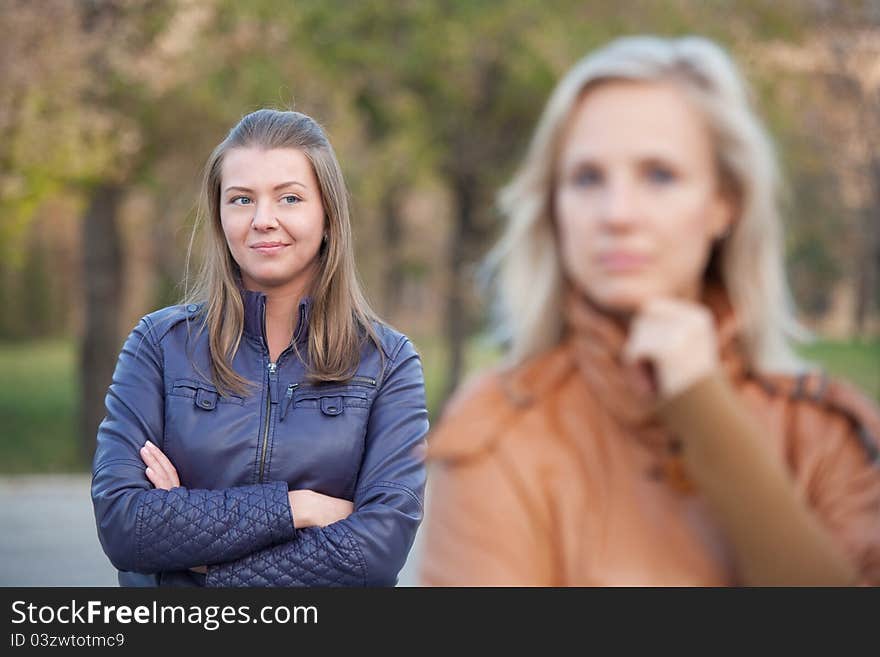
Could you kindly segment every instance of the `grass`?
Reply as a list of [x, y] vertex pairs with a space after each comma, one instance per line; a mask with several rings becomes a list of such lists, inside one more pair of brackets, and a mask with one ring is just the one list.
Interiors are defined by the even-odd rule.
[[880, 400], [880, 340], [868, 341], [839, 342], [819, 341], [801, 347], [797, 350], [803, 358], [823, 366], [829, 374], [846, 379], [874, 399]]
[[87, 469], [77, 449], [77, 391], [74, 344], [69, 341], [33, 342], [0, 344], [0, 472], [9, 473], [40, 472], [67, 472]]
[[[51, 472], [86, 471], [90, 465], [81, 461], [77, 448], [77, 391], [75, 348], [71, 341], [32, 342], [0, 344], [0, 473]], [[875, 399], [880, 400], [880, 340], [863, 342], [820, 341], [799, 350], [804, 357], [825, 367], [830, 373], [849, 380]], [[423, 361], [429, 410], [435, 420], [446, 387], [445, 368], [446, 348], [439, 337], [414, 338]], [[498, 353], [484, 338], [476, 337], [468, 342], [465, 367], [467, 373], [483, 369], [498, 359]]]

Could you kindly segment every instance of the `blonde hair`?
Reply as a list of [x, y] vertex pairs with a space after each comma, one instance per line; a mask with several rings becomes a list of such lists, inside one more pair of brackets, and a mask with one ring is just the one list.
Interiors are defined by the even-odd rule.
[[502, 238], [487, 257], [484, 268], [500, 290], [497, 299], [501, 332], [509, 345], [508, 364], [514, 366], [558, 343], [564, 330], [562, 304], [563, 274], [551, 212], [556, 165], [567, 122], [576, 104], [588, 90], [606, 81], [668, 81], [679, 85], [704, 115], [715, 145], [721, 186], [734, 196], [739, 213], [735, 223], [710, 260], [716, 266], [742, 328], [743, 339], [750, 364], [757, 369], [785, 371], [800, 366], [786, 338], [804, 333], [795, 321], [784, 271], [779, 203], [780, 177], [774, 147], [750, 104], [748, 90], [730, 57], [716, 44], [700, 36], [671, 39], [647, 36], [621, 38], [582, 59], [559, 81], [544, 110], [521, 168], [499, 197], [499, 206], [508, 223]]
[[[381, 350], [381, 344], [373, 326], [378, 318], [368, 305], [357, 280], [347, 190], [337, 158], [321, 126], [310, 117], [298, 112], [261, 109], [243, 117], [211, 154], [204, 169], [201, 201], [188, 250], [183, 303], [204, 303], [201, 313], [205, 320], [200, 331], [207, 327], [214, 382], [220, 391], [245, 393], [250, 382], [235, 371], [231, 364], [240, 344], [244, 325], [244, 311], [239, 268], [228, 247], [220, 221], [220, 193], [222, 166], [225, 154], [232, 148], [248, 147], [297, 149], [307, 157], [315, 172], [325, 213], [327, 238], [318, 255], [317, 269], [309, 291], [312, 298], [308, 338], [309, 378], [318, 381], [344, 380], [352, 375], [360, 361], [360, 349], [366, 335]], [[191, 288], [189, 272], [194, 241], [201, 230], [206, 240], [204, 258]]]

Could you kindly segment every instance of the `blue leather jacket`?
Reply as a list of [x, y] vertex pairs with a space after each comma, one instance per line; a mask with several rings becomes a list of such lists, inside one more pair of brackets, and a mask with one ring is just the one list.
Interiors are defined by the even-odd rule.
[[[244, 290], [245, 329], [232, 367], [258, 386], [250, 396], [220, 396], [211, 381], [207, 330], [197, 336], [200, 318], [198, 305], [172, 306], [144, 316], [124, 343], [106, 399], [107, 414], [98, 431], [92, 483], [92, 496], [100, 541], [124, 585], [289, 586], [394, 586], [422, 519], [425, 478], [424, 450], [428, 424], [421, 362], [410, 340], [386, 326], [377, 326], [385, 359], [370, 340], [364, 347], [355, 377], [343, 384], [310, 384], [293, 344], [306, 354], [310, 298], [301, 301], [294, 342], [271, 364], [265, 336], [265, 295]], [[287, 490], [306, 489], [353, 501], [354, 513], [330, 526], [294, 529]], [[177, 468], [182, 487], [166, 491], [151, 487], [138, 451], [148, 439], [158, 445]], [[199, 575], [188, 568], [208, 564], [208, 575]]]

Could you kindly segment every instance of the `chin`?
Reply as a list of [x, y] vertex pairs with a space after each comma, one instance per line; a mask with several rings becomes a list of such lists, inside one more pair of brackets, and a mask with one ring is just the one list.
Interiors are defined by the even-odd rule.
[[275, 288], [280, 287], [290, 282], [294, 277], [289, 275], [283, 276], [277, 274], [273, 272], [255, 272], [246, 272], [245, 275], [252, 283], [260, 288]]
[[259, 279], [258, 282], [262, 288], [268, 289], [275, 288], [282, 288], [293, 283], [295, 279], [290, 277], [285, 277], [283, 278], [267, 278]]
[[609, 313], [617, 315], [628, 315], [637, 312], [645, 303], [657, 294], [635, 286], [610, 286], [597, 289], [593, 285], [593, 289], [587, 291], [587, 295], [598, 307]]
[[311, 270], [309, 266], [292, 266], [288, 263], [272, 263], [281, 266], [259, 267], [247, 273], [250, 279], [260, 286], [266, 288], [275, 288], [282, 287], [291, 283], [314, 275], [314, 271]]

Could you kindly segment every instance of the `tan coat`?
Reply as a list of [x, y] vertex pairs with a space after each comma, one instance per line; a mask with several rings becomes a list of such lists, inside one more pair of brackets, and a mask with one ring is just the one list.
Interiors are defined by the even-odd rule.
[[[458, 391], [429, 440], [429, 483], [421, 582], [426, 585], [540, 585], [553, 586], [650, 585], [736, 585], [738, 580], [730, 547], [701, 497], [688, 480], [675, 453], [675, 443], [651, 406], [635, 397], [615, 363], [624, 336], [595, 316], [576, 326], [557, 347], [510, 373], [497, 371], [482, 375]], [[880, 459], [875, 438], [880, 435], [880, 416], [875, 405], [847, 385], [818, 376], [757, 376], [745, 367], [731, 314], [723, 309], [716, 312], [725, 374], [744, 406], [766, 429], [766, 447], [786, 464], [796, 490], [854, 562], [865, 583], [880, 583]]]

